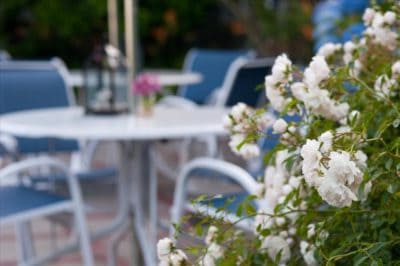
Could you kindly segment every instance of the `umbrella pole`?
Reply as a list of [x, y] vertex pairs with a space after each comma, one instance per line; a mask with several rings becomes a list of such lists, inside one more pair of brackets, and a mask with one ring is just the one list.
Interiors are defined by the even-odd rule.
[[119, 48], [118, 29], [118, 9], [117, 0], [109, 0], [107, 1], [108, 9], [108, 42], [112, 45], [117, 48]]
[[134, 108], [135, 106], [134, 102], [135, 100], [132, 92], [130, 88], [130, 83], [131, 84], [135, 76], [135, 57], [136, 43], [134, 38], [136, 25], [135, 26], [136, 10], [136, 5], [135, 0], [124, 0], [124, 8], [125, 30], [125, 50], [127, 59], [128, 75], [128, 95], [130, 106], [131, 112], [134, 112]]

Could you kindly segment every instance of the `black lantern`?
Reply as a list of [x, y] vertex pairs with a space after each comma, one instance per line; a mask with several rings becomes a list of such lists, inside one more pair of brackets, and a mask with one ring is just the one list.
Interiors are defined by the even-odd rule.
[[126, 62], [124, 57], [120, 51], [111, 45], [109, 45], [96, 47], [86, 63], [84, 73], [85, 105], [85, 110], [87, 114], [102, 114], [102, 115], [123, 113], [129, 111], [128, 94], [128, 83]]

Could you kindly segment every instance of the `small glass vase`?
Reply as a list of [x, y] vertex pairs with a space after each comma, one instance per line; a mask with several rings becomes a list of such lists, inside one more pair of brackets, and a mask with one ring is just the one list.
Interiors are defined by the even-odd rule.
[[153, 115], [154, 111], [155, 100], [156, 100], [155, 94], [149, 94], [151, 95], [146, 95], [140, 96], [139, 101], [138, 111], [138, 115], [142, 117], [149, 117]]

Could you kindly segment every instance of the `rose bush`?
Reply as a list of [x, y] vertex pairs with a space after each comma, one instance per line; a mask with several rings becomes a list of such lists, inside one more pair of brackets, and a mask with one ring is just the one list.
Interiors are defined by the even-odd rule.
[[[274, 136], [279, 134], [280, 142], [275, 148], [265, 154], [266, 167], [264, 176], [260, 179], [257, 194], [244, 201], [237, 211], [241, 219], [254, 219], [254, 235], [243, 234], [220, 215], [203, 222], [212, 224], [206, 238], [206, 245], [195, 249], [188, 249], [195, 254], [192, 264], [186, 258], [173, 265], [193, 264], [210, 265], [400, 265], [400, 259], [400, 84], [400, 51], [399, 47], [400, 5], [392, 0], [367, 9], [363, 17], [366, 28], [362, 38], [343, 44], [327, 44], [322, 47], [303, 71], [298, 70], [286, 55], [278, 56], [270, 74], [265, 79], [266, 95], [271, 106], [280, 115], [274, 122], [270, 111], [254, 110], [242, 104], [235, 106], [223, 124], [232, 132], [231, 149], [248, 159], [262, 152], [257, 145], [257, 139], [274, 137], [266, 134], [266, 127], [272, 127]], [[257, 210], [248, 202], [259, 199], [260, 205]], [[301, 119], [285, 120], [293, 115]]]

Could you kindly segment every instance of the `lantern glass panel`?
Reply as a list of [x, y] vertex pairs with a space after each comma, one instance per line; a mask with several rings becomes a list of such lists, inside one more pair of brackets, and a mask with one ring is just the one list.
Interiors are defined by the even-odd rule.
[[128, 90], [127, 69], [125, 63], [125, 59], [120, 51], [109, 45], [108, 45], [103, 48], [97, 48], [92, 54], [86, 63], [84, 79], [85, 88], [85, 109], [87, 114], [116, 114], [128, 111], [129, 106], [127, 101], [128, 97]]

